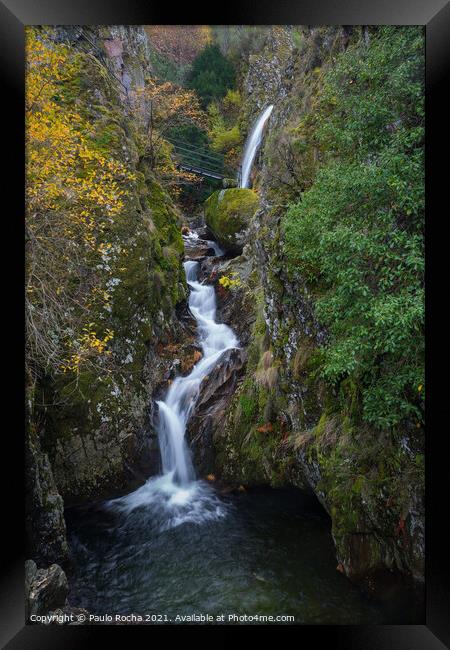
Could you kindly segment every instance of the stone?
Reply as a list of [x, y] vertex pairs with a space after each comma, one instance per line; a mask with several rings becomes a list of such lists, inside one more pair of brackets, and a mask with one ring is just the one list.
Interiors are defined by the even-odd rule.
[[29, 589], [27, 596], [28, 604], [28, 615], [42, 615], [47, 614], [52, 610], [65, 606], [69, 588], [67, 579], [65, 574], [61, 567], [57, 564], [52, 564], [49, 568], [36, 570], [28, 563], [27, 573], [30, 580]]
[[116, 38], [116, 39], [102, 41], [109, 57], [117, 57], [122, 56], [123, 52], [123, 45], [121, 40]]
[[249, 225], [251, 219], [257, 210], [259, 201], [257, 193], [250, 189], [232, 188], [214, 192], [207, 200], [204, 205], [205, 221], [218, 243], [227, 253], [236, 255], [241, 254], [245, 243], [245, 232]]

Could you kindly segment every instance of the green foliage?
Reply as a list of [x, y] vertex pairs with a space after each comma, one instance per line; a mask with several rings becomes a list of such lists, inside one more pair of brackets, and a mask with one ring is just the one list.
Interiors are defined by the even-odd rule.
[[243, 418], [247, 424], [252, 424], [253, 419], [257, 412], [257, 404], [255, 400], [250, 396], [246, 394], [242, 394], [239, 399], [239, 404]]
[[211, 148], [215, 151], [226, 153], [239, 146], [242, 140], [238, 125], [234, 125], [231, 129], [218, 129], [213, 132]]
[[291, 205], [285, 216], [285, 247], [292, 274], [300, 272], [320, 296], [316, 303], [317, 318], [328, 328], [329, 338], [322, 355], [322, 377], [335, 384], [351, 376], [361, 388], [363, 415], [366, 421], [380, 428], [395, 426], [407, 416], [422, 419], [423, 347], [424, 294], [423, 289], [424, 255], [423, 242], [424, 188], [423, 143], [424, 136], [423, 51], [423, 29], [415, 27], [383, 27], [373, 35], [369, 48], [360, 41], [338, 57], [334, 67], [324, 75], [322, 94], [313, 118], [315, 135], [322, 154], [320, 169], [310, 189], [302, 193], [301, 200]]
[[[187, 211], [195, 210], [199, 204], [202, 204], [212, 192], [222, 185], [219, 180], [198, 177], [198, 181], [185, 183], [181, 186], [179, 194], [177, 198], [179, 204]], [[185, 142], [207, 152], [210, 150], [208, 133], [205, 130], [192, 123], [190, 124], [184, 124], [168, 129], [165, 134], [167, 138], [178, 140]], [[189, 154], [185, 153], [185, 159], [189, 159]]]
[[199, 54], [193, 62], [191, 71], [188, 78], [187, 85], [190, 89], [195, 90], [199, 96], [204, 107], [205, 107], [212, 101], [224, 97], [230, 88], [234, 88], [235, 82], [235, 70], [233, 65], [222, 53], [220, 49], [217, 45], [208, 45]]
[[243, 139], [237, 121], [240, 103], [240, 92], [230, 90], [221, 102], [213, 102], [208, 106], [209, 124], [209, 135], [211, 142], [211, 149], [225, 155], [225, 167], [231, 175], [236, 169], [240, 158]]
[[301, 31], [297, 28], [293, 28], [292, 31], [292, 38], [295, 45], [298, 50], [302, 49], [303, 43], [303, 35]]
[[173, 61], [166, 56], [152, 49], [150, 52], [150, 61], [154, 74], [161, 79], [182, 85], [189, 69], [188, 65]]
[[165, 136], [169, 139], [176, 139], [198, 147], [208, 147], [208, 135], [205, 130], [193, 123], [187, 123], [171, 127], [165, 131]]
[[226, 94], [221, 103], [222, 112], [227, 122], [233, 124], [237, 122], [242, 105], [242, 98], [239, 90], [229, 89]]

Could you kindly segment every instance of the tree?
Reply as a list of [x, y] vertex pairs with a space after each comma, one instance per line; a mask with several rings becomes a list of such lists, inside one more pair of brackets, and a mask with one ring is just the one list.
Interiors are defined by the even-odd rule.
[[219, 47], [213, 44], [204, 48], [195, 59], [192, 65], [192, 69], [189, 75], [187, 85], [190, 89], [195, 90], [199, 96], [202, 104], [205, 108], [211, 101], [224, 97], [229, 89], [235, 87], [235, 70], [233, 65], [222, 53]]
[[93, 303], [107, 309], [111, 298], [108, 289], [108, 273], [100, 270], [105, 259], [113, 253], [107, 234], [112, 220], [121, 216], [128, 187], [135, 179], [126, 164], [108, 154], [92, 134], [92, 125], [76, 104], [82, 59], [64, 44], [57, 44], [46, 38], [45, 32], [31, 28], [27, 30], [26, 107], [26, 249], [26, 315], [29, 368], [35, 375], [65, 371], [76, 372], [81, 362], [92, 362], [109, 352], [108, 345], [115, 333], [106, 327], [98, 328], [91, 323], [90, 313]]
[[181, 131], [193, 131], [197, 133], [203, 130], [206, 124], [206, 114], [202, 111], [196, 93], [190, 90], [186, 90], [171, 82], [161, 82], [149, 77], [142, 92], [148, 104], [148, 116], [145, 120], [144, 130], [144, 154], [150, 166], [172, 189], [184, 183], [196, 180], [196, 176], [178, 168], [172, 156], [173, 147], [167, 138]]
[[162, 57], [171, 59], [179, 66], [190, 64], [198, 54], [200, 50], [206, 46], [211, 40], [210, 26], [205, 26], [185, 25], [181, 26], [175, 25], [148, 25], [144, 27], [150, 39], [151, 48], [156, 50]]

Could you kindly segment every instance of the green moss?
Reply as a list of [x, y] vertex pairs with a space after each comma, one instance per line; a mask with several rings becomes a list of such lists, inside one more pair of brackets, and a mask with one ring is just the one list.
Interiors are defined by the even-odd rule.
[[247, 423], [251, 423], [254, 416], [257, 411], [257, 404], [255, 400], [250, 396], [246, 394], [240, 396], [239, 403], [243, 418]]
[[238, 242], [236, 236], [244, 230], [249, 224], [258, 207], [258, 195], [251, 189], [230, 188], [214, 192], [207, 200], [204, 205], [206, 223], [213, 233], [221, 246], [230, 252], [237, 253], [241, 251], [242, 247]]

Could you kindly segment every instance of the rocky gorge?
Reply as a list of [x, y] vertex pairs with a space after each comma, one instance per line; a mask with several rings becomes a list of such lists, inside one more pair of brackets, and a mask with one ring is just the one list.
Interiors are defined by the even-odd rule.
[[[27, 389], [27, 600], [29, 613], [85, 611], [78, 596], [73, 597], [64, 572], [72, 576], [76, 534], [67, 535], [66, 520], [72, 509], [117, 499], [145, 485], [161, 471], [157, 400], [161, 400], [177, 377], [187, 377], [203, 357], [183, 266], [187, 259], [198, 264], [198, 282], [215, 287], [217, 322], [231, 327], [239, 346], [226, 348], [201, 382], [186, 425], [186, 435], [196, 472], [221, 494], [250, 494], [261, 489], [295, 490], [318, 501], [330, 520], [336, 571], [374, 595], [404, 583], [419, 591], [424, 579], [424, 439], [421, 401], [402, 387], [411, 405], [405, 415], [381, 425], [364, 410], [372, 384], [384, 381], [383, 368], [396, 353], [394, 343], [379, 344], [377, 372], [358, 363], [368, 352], [356, 352], [354, 364], [331, 380], [323, 355], [337, 335], [328, 312], [317, 307], [334, 287], [314, 255], [304, 259], [289, 247], [296, 209], [327, 205], [327, 193], [314, 195], [327, 164], [337, 164], [342, 147], [342, 168], [358, 159], [360, 146], [363, 166], [383, 155], [380, 144], [366, 143], [355, 125], [351, 134], [344, 132], [334, 144], [324, 124], [333, 110], [347, 118], [356, 111], [346, 95], [339, 96], [332, 77], [339, 65], [349, 89], [363, 87], [365, 92], [386, 92], [387, 78], [421, 78], [417, 70], [404, 70], [394, 49], [396, 35], [363, 27], [267, 27], [257, 47], [250, 46], [236, 80], [242, 99], [234, 118], [245, 135], [266, 106], [273, 104], [251, 175], [251, 188], [221, 187], [185, 206], [166, 186], [170, 153], [162, 145], [163, 173], [152, 162], [153, 151], [142, 138], [159, 96], [148, 98], [144, 91], [155, 72], [155, 50], [144, 27], [60, 28], [36, 39], [51, 49], [62, 47], [71, 67], [58, 81], [65, 110], [76, 110], [89, 126], [93, 158], [113, 156], [124, 167], [115, 174], [122, 193], [120, 214], [112, 215], [97, 236], [92, 275], [83, 269], [81, 286], [98, 287], [87, 304], [89, 324], [80, 329], [80, 345], [69, 349], [82, 359], [75, 371], [53, 372], [34, 356], [29, 363]], [[360, 196], [356, 171], [342, 182], [345, 199], [334, 198], [339, 214], [357, 214], [358, 198], [369, 213], [373, 193], [378, 206], [385, 200], [378, 184], [394, 187], [385, 212], [395, 210], [393, 231], [414, 228], [400, 221], [409, 209], [395, 193], [395, 183], [410, 182], [396, 176], [367, 182]], [[420, 116], [409, 116], [405, 98], [390, 111], [373, 117], [375, 134], [382, 128], [389, 148], [408, 129], [420, 130]], [[355, 287], [350, 303], [369, 290], [379, 297], [384, 257], [378, 251], [373, 273], [364, 266], [364, 290]], [[370, 265], [372, 249], [357, 244], [337, 263], [350, 269], [353, 258]], [[372, 230], [356, 218], [344, 225], [369, 240]], [[420, 34], [412, 34], [408, 44], [414, 54], [419, 48]], [[342, 238], [331, 253], [337, 260], [348, 241]], [[93, 360], [90, 349], [109, 350], [109, 355]], [[347, 328], [359, 327], [358, 314], [353, 314]], [[405, 146], [410, 157], [415, 147], [410, 136]], [[342, 356], [354, 358], [348, 348]]]

